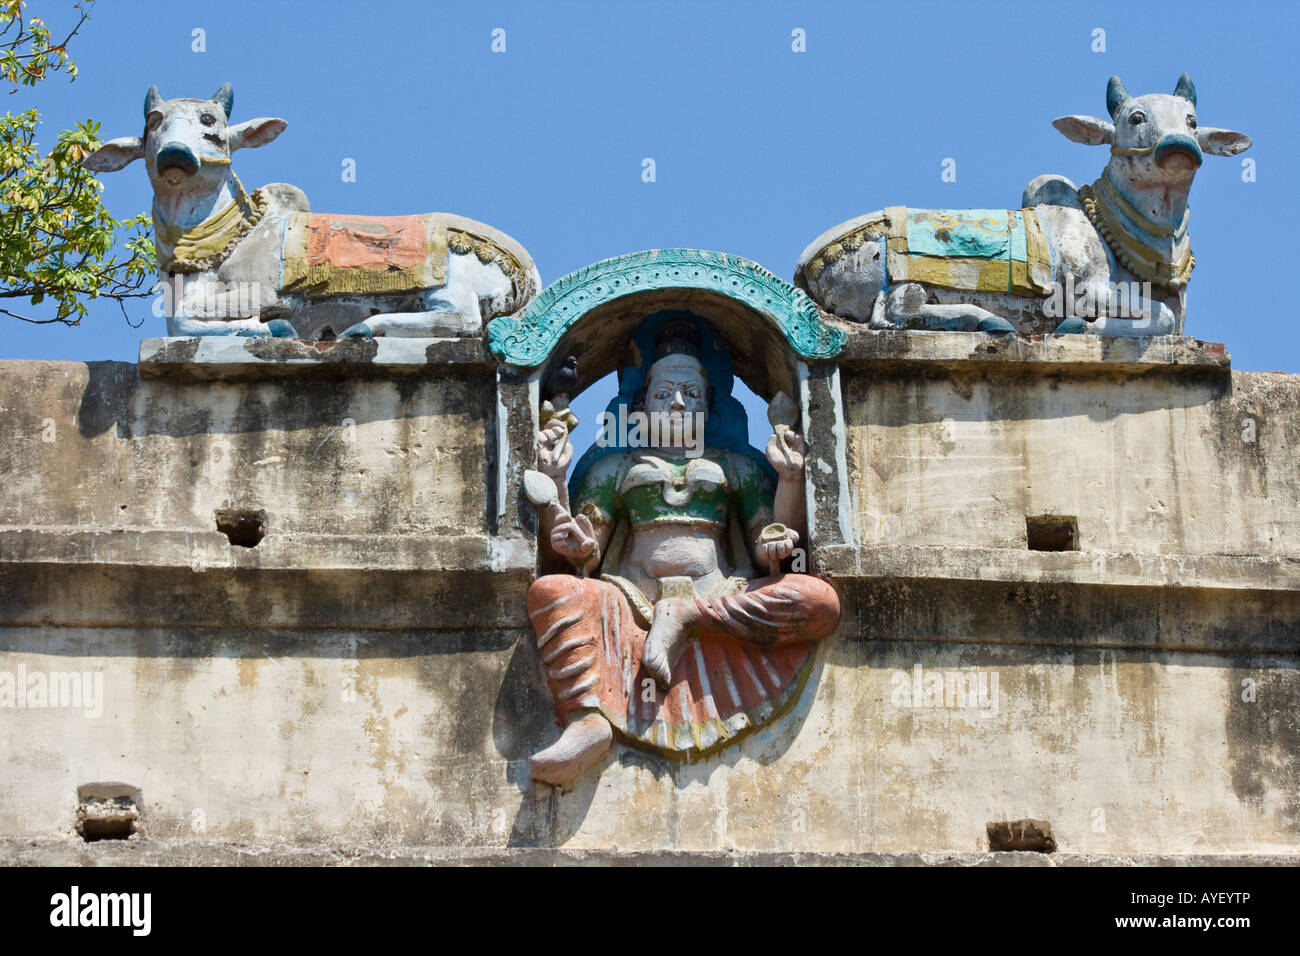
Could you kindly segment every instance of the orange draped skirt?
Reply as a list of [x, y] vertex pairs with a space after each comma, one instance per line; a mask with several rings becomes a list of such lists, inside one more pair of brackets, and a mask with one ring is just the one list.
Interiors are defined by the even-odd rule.
[[749, 729], [763, 725], [792, 705], [811, 669], [814, 644], [833, 633], [840, 619], [839, 597], [829, 584], [809, 575], [785, 574], [753, 580], [744, 591], [712, 599], [696, 599], [697, 619], [672, 670], [670, 687], [660, 688], [641, 665], [647, 629], [641, 626], [625, 594], [614, 584], [600, 580], [557, 573], [540, 578], [529, 588], [528, 609], [557, 713], [562, 720], [597, 710], [628, 739], [680, 757], [704, 754]]

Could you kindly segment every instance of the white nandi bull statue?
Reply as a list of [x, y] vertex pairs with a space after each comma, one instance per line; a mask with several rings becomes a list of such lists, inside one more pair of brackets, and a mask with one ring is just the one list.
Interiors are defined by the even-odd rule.
[[488, 319], [521, 310], [541, 287], [536, 267], [524, 248], [508, 236], [484, 224], [448, 214], [377, 217], [312, 214], [305, 193], [292, 185], [276, 182], [247, 193], [230, 166], [233, 151], [270, 144], [287, 126], [283, 119], [259, 118], [230, 125], [234, 91], [226, 83], [209, 99], [163, 99], [155, 86], [149, 89], [144, 104], [144, 135], [110, 140], [82, 162], [93, 171], [115, 171], [143, 157], [154, 192], [152, 215], [168, 335], [238, 334], [312, 338], [379, 335], [440, 336], [478, 333]]
[[1052, 124], [1073, 142], [1110, 146], [1111, 159], [1096, 182], [1079, 188], [1062, 176], [1039, 176], [1026, 186], [1020, 210], [927, 210], [895, 206], [842, 223], [813, 242], [800, 257], [794, 281], [827, 311], [880, 328], [950, 329], [995, 332], [1090, 332], [1107, 335], [1159, 335], [1183, 333], [1187, 282], [1195, 262], [1188, 239], [1188, 193], [1204, 153], [1230, 157], [1250, 147], [1251, 139], [1235, 131], [1197, 126], [1195, 86], [1184, 73], [1172, 93], [1131, 97], [1118, 77], [1108, 80], [1107, 105], [1112, 121], [1079, 115], [1061, 117]]

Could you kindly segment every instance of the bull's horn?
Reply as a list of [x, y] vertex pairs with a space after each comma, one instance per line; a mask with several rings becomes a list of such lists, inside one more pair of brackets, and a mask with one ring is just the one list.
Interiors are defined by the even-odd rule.
[[1130, 97], [1121, 79], [1117, 76], [1111, 76], [1108, 81], [1107, 92], [1107, 109], [1113, 120], [1120, 107]]
[[230, 83], [224, 83], [213, 95], [211, 99], [217, 103], [223, 108], [227, 121], [229, 120], [233, 107], [233, 89]]
[[162, 102], [162, 98], [156, 85], [150, 87], [146, 94], [143, 110], [145, 117], [152, 111]]
[[1184, 72], [1180, 77], [1175, 88], [1174, 95], [1179, 96], [1189, 101], [1195, 106], [1197, 101], [1197, 96], [1195, 87], [1188, 73]]

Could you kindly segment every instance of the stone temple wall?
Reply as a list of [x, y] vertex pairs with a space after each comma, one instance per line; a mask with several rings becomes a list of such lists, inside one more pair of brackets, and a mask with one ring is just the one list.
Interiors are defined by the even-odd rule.
[[[1300, 376], [1233, 372], [1224, 347], [1185, 338], [1102, 340], [1092, 336], [993, 336], [976, 333], [876, 332], [823, 315], [848, 341], [833, 360], [751, 363], [740, 372], [766, 398], [792, 367], [808, 424], [812, 565], [841, 592], [845, 616], [791, 713], [715, 756], [684, 764], [624, 746], [568, 794], [530, 783], [527, 757], [558, 736], [523, 599], [536, 570], [536, 517], [517, 489], [531, 464], [538, 375], [500, 367], [481, 338], [303, 342], [230, 338], [146, 340], [139, 363], [1, 362], [0, 672], [102, 674], [102, 708], [0, 707], [0, 835], [9, 841], [75, 841], [80, 788], [112, 780], [139, 789], [139, 833], [162, 844], [473, 848], [563, 845], [572, 849], [985, 853], [991, 821], [1047, 820], [1063, 854], [1236, 854], [1300, 853], [1300, 467]], [[966, 687], [990, 690], [962, 706]]]

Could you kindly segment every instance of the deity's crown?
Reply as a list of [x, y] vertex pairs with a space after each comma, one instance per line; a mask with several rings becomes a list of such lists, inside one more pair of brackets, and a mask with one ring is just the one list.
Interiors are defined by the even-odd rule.
[[669, 355], [682, 354], [699, 359], [701, 349], [701, 335], [695, 324], [685, 319], [673, 319], [665, 322], [656, 332], [654, 347], [654, 360], [656, 361]]

